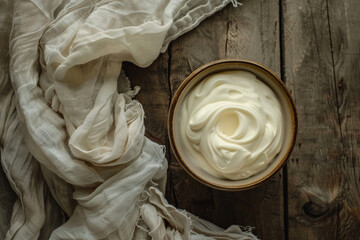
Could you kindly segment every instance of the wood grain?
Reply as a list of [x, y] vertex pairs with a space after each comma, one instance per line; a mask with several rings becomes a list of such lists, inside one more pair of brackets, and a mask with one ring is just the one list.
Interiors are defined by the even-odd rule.
[[[143, 105], [145, 116], [145, 120], [146, 136], [152, 140], [164, 146], [169, 150], [169, 142], [167, 132], [167, 114], [171, 97], [169, 87], [169, 55], [168, 52], [161, 54], [148, 68], [140, 68], [130, 63], [124, 63], [123, 68], [131, 83], [132, 87], [139, 86], [142, 88], [135, 98]], [[166, 184], [166, 198], [172, 203], [174, 203], [172, 184]], [[172, 181], [172, 174], [169, 170], [167, 175], [168, 183]], [[170, 165], [169, 151], [166, 151], [166, 157]]]
[[[138, 85], [142, 88], [136, 97], [143, 105], [145, 112], [146, 135], [153, 140], [166, 146], [169, 165], [166, 198], [175, 206], [186, 209], [225, 228], [232, 224], [255, 227], [254, 232], [262, 239], [360, 239], [360, 103], [360, 14], [360, 2], [356, 0], [247, 0], [242, 7], [235, 8], [231, 5], [207, 19], [196, 28], [173, 42], [166, 53], [161, 55], [150, 67], [142, 69], [126, 62], [123, 67], [133, 86]], [[257, 188], [242, 192], [223, 192], [210, 189], [193, 180], [180, 166], [170, 151], [166, 124], [168, 107], [171, 97], [181, 82], [195, 69], [208, 62], [224, 58], [236, 58], [252, 60], [267, 66], [283, 77], [296, 102], [299, 120], [299, 131], [295, 149], [285, 169]], [[16, 197], [9, 185], [4, 173], [0, 169], [0, 239], [4, 239], [11, 217], [12, 207]], [[66, 219], [61, 212], [46, 208], [47, 213], [60, 220], [48, 223], [53, 228]], [[50, 231], [41, 231], [44, 238], [49, 235]], [[9, 35], [0, 31], [3, 36]], [[7, 37], [0, 40], [7, 41]]]
[[[359, 106], [354, 102], [346, 106], [344, 94], [350, 97], [352, 102], [359, 93], [359, 87], [344, 91], [344, 85], [356, 85], [354, 76], [359, 76], [359, 68], [358, 57], [346, 58], [343, 53], [345, 49], [340, 47], [343, 43], [359, 39], [359, 32], [352, 35], [340, 33], [344, 27], [339, 20], [346, 14], [344, 8], [339, 8], [347, 4], [356, 5], [355, 1], [336, 2], [332, 0], [331, 5], [341, 5], [329, 7], [328, 1], [306, 0], [298, 1], [286, 0], [282, 2], [283, 20], [283, 48], [285, 63], [285, 80], [295, 99], [298, 111], [299, 123], [299, 129], [296, 147], [288, 164], [288, 213], [289, 239], [356, 239], [360, 236], [359, 219], [359, 191], [357, 184], [359, 177], [359, 162], [358, 147], [353, 147], [359, 136], [359, 131], [353, 132], [356, 128], [352, 118], [346, 121], [348, 115], [356, 115], [359, 111]], [[359, 53], [359, 42], [348, 45], [346, 51]], [[352, 19], [343, 19], [344, 23], [349, 23], [356, 18], [356, 11], [352, 9]], [[351, 148], [352, 155], [347, 154]]]
[[[269, 67], [279, 74], [280, 70], [279, 14], [278, 9], [279, 5], [278, 1], [268, 1], [254, 0], [245, 2], [243, 7], [235, 8], [229, 4], [224, 10], [205, 20], [200, 26], [184, 36], [173, 42], [171, 51], [170, 86], [173, 93], [181, 82], [194, 70], [204, 64], [214, 60], [225, 58], [234, 58], [254, 60]], [[223, 227], [227, 227], [233, 224], [256, 226], [255, 231], [261, 239], [284, 239], [283, 191], [282, 172], [273, 177], [263, 185], [255, 189], [242, 192], [225, 192], [213, 190], [198, 183], [186, 174], [172, 156], [170, 168], [173, 177], [172, 182], [178, 207], [186, 209], [201, 217], [211, 221]]]
[[339, 222], [337, 226], [337, 239], [359, 239], [360, 235], [360, 189], [359, 185], [360, 175], [360, 106], [360, 84], [359, 86], [360, 75], [360, 2], [355, 0], [339, 1], [328, 1], [328, 9], [329, 27], [331, 44], [333, 73], [337, 97], [338, 119], [340, 126], [340, 135], [344, 151], [344, 155], [340, 165], [345, 184], [344, 191], [341, 201], [341, 208], [339, 212]]
[[141, 89], [135, 98], [142, 104], [145, 114], [145, 124], [147, 136], [160, 144], [167, 145], [168, 141], [167, 132], [167, 113], [170, 100], [168, 78], [168, 54], [166, 53], [160, 55], [148, 68], [140, 68], [130, 63], [124, 63], [123, 68], [131, 83], [132, 87], [140, 85]]

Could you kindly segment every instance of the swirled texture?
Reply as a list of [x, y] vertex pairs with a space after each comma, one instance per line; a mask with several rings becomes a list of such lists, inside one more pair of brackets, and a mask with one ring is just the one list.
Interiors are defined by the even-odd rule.
[[234, 180], [245, 179], [264, 170], [279, 152], [283, 141], [283, 117], [280, 103], [273, 91], [253, 74], [247, 71], [237, 70], [218, 73], [211, 75], [200, 82], [187, 94], [181, 107], [181, 136], [186, 150], [198, 166], [216, 177]]

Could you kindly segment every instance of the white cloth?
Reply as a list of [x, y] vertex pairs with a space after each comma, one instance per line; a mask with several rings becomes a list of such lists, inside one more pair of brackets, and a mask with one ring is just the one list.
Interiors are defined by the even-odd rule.
[[[128, 86], [127, 80], [121, 72], [122, 61], [129, 61], [139, 66], [145, 67], [151, 64], [161, 51], [165, 51], [170, 41], [195, 27], [203, 19], [226, 5], [230, 0], [151, 0], [113, 1], [109, 0], [95, 1], [76, 1], [16, 0], [14, 3], [10, 0], [1, 2], [1, 29], [2, 39], [1, 45], [0, 114], [1, 163], [13, 189], [19, 197], [14, 207], [11, 223], [6, 239], [189, 239], [256, 239], [252, 234], [237, 227], [232, 227], [225, 231], [184, 211], [180, 211], [168, 204], [163, 195], [167, 165], [163, 147], [146, 139], [144, 135], [143, 110], [140, 103], [131, 99], [136, 92], [126, 87], [117, 92], [117, 85]], [[51, 227], [51, 204], [46, 196], [47, 188], [69, 218], [64, 224], [54, 230], [44, 229], [44, 224]], [[11, 26], [11, 36], [7, 35]]]

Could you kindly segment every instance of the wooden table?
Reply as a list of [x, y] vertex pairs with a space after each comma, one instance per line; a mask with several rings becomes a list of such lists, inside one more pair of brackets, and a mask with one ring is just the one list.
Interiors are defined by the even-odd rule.
[[[360, 0], [247, 0], [242, 7], [235, 8], [231, 5], [207, 19], [196, 28], [173, 42], [166, 53], [162, 54], [151, 66], [145, 69], [138, 68], [131, 64], [125, 64], [124, 68], [133, 85], [139, 85], [143, 88], [136, 98], [143, 104], [145, 110], [147, 135], [154, 140], [166, 146], [169, 166], [166, 198], [169, 202], [180, 208], [186, 209], [225, 228], [232, 224], [255, 227], [254, 232], [262, 239], [360, 239], [360, 104], [360, 20]], [[298, 112], [299, 128], [296, 146], [286, 166], [264, 184], [254, 189], [241, 192], [224, 192], [211, 189], [202, 185], [191, 178], [180, 166], [170, 151], [166, 123], [168, 107], [174, 92], [187, 75], [200, 66], [211, 61], [226, 58], [233, 58], [253, 60], [270, 68], [281, 77], [294, 97]], [[0, 173], [0, 191], [2, 223], [0, 238], [4, 236], [11, 214], [11, 209], [15, 198], [4, 176]]]

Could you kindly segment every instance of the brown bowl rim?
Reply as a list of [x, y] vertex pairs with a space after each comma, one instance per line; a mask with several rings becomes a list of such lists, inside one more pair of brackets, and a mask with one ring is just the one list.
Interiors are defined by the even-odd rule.
[[[171, 101], [169, 109], [167, 122], [168, 128], [168, 135], [171, 148], [177, 160], [184, 170], [193, 178], [197, 181], [207, 186], [218, 190], [231, 191], [237, 191], [250, 189], [255, 187], [264, 182], [269, 178], [279, 171], [284, 165], [292, 152], [295, 144], [297, 134], [298, 126], [297, 112], [295, 104], [293, 99], [291, 95], [285, 85], [277, 75], [273, 71], [266, 67], [260, 64], [253, 61], [238, 59], [223, 59], [219, 60], [213, 61], [201, 66], [194, 71], [183, 81], [175, 92]], [[291, 143], [284, 156], [276, 167], [269, 173], [260, 179], [245, 185], [237, 186], [228, 186], [220, 185], [215, 183], [209, 182], [199, 176], [191, 170], [183, 160], [178, 151], [176, 146], [173, 131], [173, 116], [176, 105], [180, 96], [184, 89], [194, 77], [203, 71], [210, 68], [214, 67], [216, 65], [228, 64], [231, 63], [236, 63], [252, 65], [257, 68], [259, 68], [269, 73], [277, 81], [275, 81], [283, 90], [286, 94], [292, 110], [291, 119], [293, 123], [292, 127], [293, 133], [291, 137]]]

